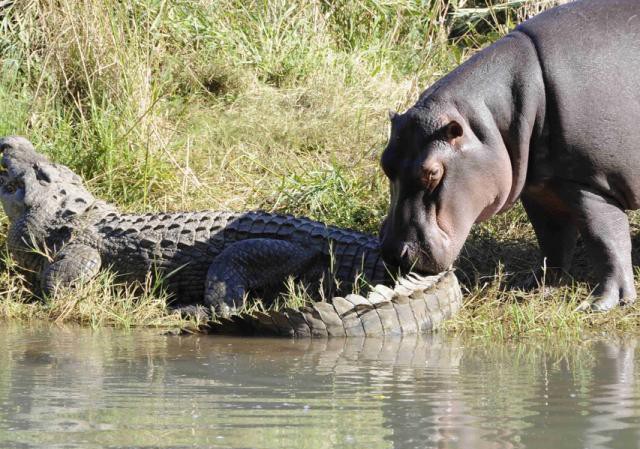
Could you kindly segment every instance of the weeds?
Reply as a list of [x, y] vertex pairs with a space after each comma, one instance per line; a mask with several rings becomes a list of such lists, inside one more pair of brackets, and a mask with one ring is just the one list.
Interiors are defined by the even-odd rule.
[[27, 287], [24, 277], [10, 257], [5, 254], [3, 258], [5, 269], [0, 272], [0, 319], [29, 321], [44, 320], [59, 323], [71, 322], [95, 327], [106, 326], [115, 326], [127, 328], [138, 326], [173, 327], [192, 327], [197, 325], [170, 311], [167, 306], [170, 299], [157, 282], [149, 276], [143, 285], [127, 285], [119, 283], [111, 272], [102, 272], [93, 280], [85, 282], [71, 290], [62, 289], [57, 292], [55, 298], [37, 299]]

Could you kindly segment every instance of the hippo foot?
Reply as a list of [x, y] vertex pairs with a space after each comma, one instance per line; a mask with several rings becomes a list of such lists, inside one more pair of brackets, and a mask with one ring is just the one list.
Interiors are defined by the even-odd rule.
[[613, 294], [605, 295], [598, 295], [589, 300], [582, 301], [575, 311], [601, 313], [609, 311], [618, 306], [622, 307], [633, 304], [636, 298], [635, 294], [620, 298], [620, 296], [617, 292], [613, 292]]

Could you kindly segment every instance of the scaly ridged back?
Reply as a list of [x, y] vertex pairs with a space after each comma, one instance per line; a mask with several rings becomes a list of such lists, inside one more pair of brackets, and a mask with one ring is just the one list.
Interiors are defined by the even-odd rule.
[[351, 289], [357, 277], [363, 277], [368, 283], [382, 283], [389, 280], [389, 275], [380, 255], [377, 237], [328, 225], [309, 219], [263, 212], [251, 212], [243, 213], [207, 211], [203, 212], [151, 213], [142, 215], [110, 213], [98, 222], [94, 228], [101, 241], [100, 245], [108, 259], [125, 265], [129, 272], [144, 272], [153, 264], [170, 272], [188, 263], [199, 273], [203, 272], [217, 254], [233, 243], [248, 239], [265, 239], [285, 240], [326, 256], [327, 265], [333, 264], [332, 275], [341, 281], [344, 289]]
[[352, 294], [345, 297], [335, 297], [326, 302], [318, 302], [299, 310], [289, 309], [243, 314], [227, 319], [220, 319], [210, 324], [213, 333], [251, 333], [297, 337], [370, 336], [405, 335], [415, 335], [436, 329], [442, 322], [455, 314], [462, 304], [462, 294], [454, 272], [448, 271], [435, 276], [424, 277], [413, 274], [398, 280], [393, 289], [379, 284], [366, 297]]

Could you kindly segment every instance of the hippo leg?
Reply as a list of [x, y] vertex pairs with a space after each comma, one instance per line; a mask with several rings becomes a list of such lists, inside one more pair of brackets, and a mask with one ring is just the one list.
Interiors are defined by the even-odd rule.
[[[570, 267], [575, 248], [578, 235], [578, 227], [564, 214], [558, 216], [535, 200], [522, 196], [522, 203], [534, 229], [542, 254], [545, 259], [545, 284], [555, 284], [560, 282], [562, 277]], [[542, 277], [536, 276], [536, 280]]]
[[223, 250], [213, 261], [208, 271], [206, 280], [204, 301], [206, 305], [214, 307], [217, 313], [223, 316], [228, 316], [244, 304], [245, 295], [251, 290], [271, 287], [275, 290], [281, 289], [282, 285], [288, 276], [299, 276], [314, 269], [317, 264], [319, 254], [315, 251], [311, 250], [300, 245], [281, 240], [256, 238], [244, 240], [232, 244]]
[[596, 278], [599, 283], [594, 293], [595, 299], [589, 307], [594, 311], [606, 311], [620, 304], [631, 303], [635, 301], [637, 294], [635, 289], [631, 253], [631, 244], [629, 223], [625, 212], [619, 207], [601, 196], [589, 191], [582, 190], [578, 192], [577, 201], [578, 226], [593, 266], [596, 267]]

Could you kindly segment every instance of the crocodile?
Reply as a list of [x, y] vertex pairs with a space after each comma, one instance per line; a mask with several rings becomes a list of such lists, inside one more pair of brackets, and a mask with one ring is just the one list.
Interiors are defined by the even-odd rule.
[[[7, 247], [17, 264], [27, 272], [35, 290], [43, 296], [55, 296], [58, 289], [72, 287], [93, 278], [102, 269], [110, 269], [124, 282], [143, 283], [148, 276], [159, 278], [173, 299], [172, 306], [203, 305], [214, 310], [217, 320], [211, 323], [212, 331], [228, 329], [232, 322], [236, 328], [251, 328], [262, 332], [300, 336], [376, 335], [417, 333], [433, 328], [460, 307], [461, 295], [457, 281], [450, 271], [431, 278], [410, 273], [393, 286], [393, 267], [386, 266], [382, 260], [377, 237], [299, 217], [258, 211], [244, 212], [211, 211], [133, 214], [122, 213], [113, 205], [94, 197], [85, 186], [82, 178], [64, 165], [53, 163], [22, 136], [1, 138], [0, 201], [10, 222], [7, 234]], [[243, 309], [248, 297], [273, 298], [290, 278], [294, 278], [318, 293], [321, 300], [299, 310], [285, 309], [234, 316]], [[349, 294], [362, 288], [369, 293]]]

